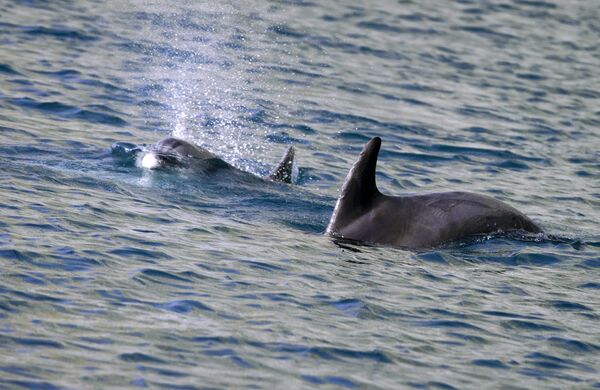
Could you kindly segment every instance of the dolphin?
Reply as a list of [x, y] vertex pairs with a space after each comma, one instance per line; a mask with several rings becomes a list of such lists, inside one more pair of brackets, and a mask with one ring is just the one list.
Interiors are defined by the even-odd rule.
[[[139, 165], [144, 168], [150, 169], [171, 168], [191, 168], [206, 173], [211, 173], [221, 170], [232, 170], [238, 172], [244, 172], [234, 167], [211, 152], [201, 147], [179, 138], [167, 137], [144, 149], [131, 144], [123, 143], [116, 143], [112, 145], [113, 154], [127, 154], [125, 155], [135, 154]], [[277, 182], [288, 183], [292, 183], [292, 175], [295, 152], [294, 146], [290, 146], [279, 163], [271, 173], [263, 179]]]
[[395, 196], [388, 196], [380, 193], [376, 185], [376, 166], [382, 139], [378, 137], [374, 137], [364, 147], [357, 160], [349, 171], [325, 233], [335, 239], [387, 245], [412, 250], [427, 249], [475, 235], [521, 230], [526, 232], [537, 233], [543, 232], [534, 222], [514, 208], [489, 196], [466, 192], [449, 192]]

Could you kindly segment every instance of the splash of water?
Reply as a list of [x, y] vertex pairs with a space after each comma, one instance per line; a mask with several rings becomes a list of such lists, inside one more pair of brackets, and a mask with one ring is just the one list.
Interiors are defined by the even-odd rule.
[[265, 139], [269, 134], [269, 115], [264, 105], [273, 105], [264, 96], [270, 96], [270, 81], [264, 77], [265, 52], [269, 51], [267, 33], [270, 22], [262, 17], [267, 10], [257, 10], [239, 3], [187, 2], [179, 6], [167, 1], [145, 3], [143, 8], [131, 14], [143, 27], [140, 38], [150, 62], [144, 77], [147, 85], [154, 85], [154, 98], [167, 106], [159, 115], [171, 135], [189, 140], [205, 147], [221, 156], [238, 168], [255, 172], [260, 170], [257, 165], [265, 165]]

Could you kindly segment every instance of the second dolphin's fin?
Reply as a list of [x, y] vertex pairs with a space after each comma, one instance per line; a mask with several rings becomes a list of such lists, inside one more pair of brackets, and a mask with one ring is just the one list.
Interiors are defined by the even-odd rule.
[[280, 162], [272, 172], [267, 178], [267, 179], [278, 182], [288, 183], [292, 183], [292, 173], [294, 161], [295, 150], [293, 146], [290, 146], [287, 150]]

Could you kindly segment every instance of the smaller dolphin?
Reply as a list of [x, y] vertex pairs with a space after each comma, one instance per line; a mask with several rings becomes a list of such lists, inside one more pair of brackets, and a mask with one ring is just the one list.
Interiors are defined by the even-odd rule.
[[[172, 168], [191, 168], [199, 170], [205, 173], [210, 173], [220, 170], [231, 170], [242, 172], [206, 149], [181, 139], [171, 137], [167, 137], [148, 147], [144, 150], [131, 144], [117, 143], [113, 145], [112, 149], [114, 154], [127, 154], [129, 153], [142, 154], [138, 159], [138, 163], [141, 167], [149, 169]], [[264, 179], [277, 182], [292, 183], [292, 176], [295, 152], [294, 147], [290, 146], [287, 150], [282, 159], [270, 175], [266, 176]]]
[[381, 139], [375, 136], [366, 144], [347, 176], [326, 231], [327, 235], [337, 238], [368, 243], [375, 243], [416, 250], [430, 248], [473, 235], [520, 230], [539, 234], [542, 230], [527, 217], [514, 208], [489, 196], [465, 192], [451, 192], [398, 196], [394, 197], [381, 194], [377, 188], [375, 176], [377, 159], [381, 144]]

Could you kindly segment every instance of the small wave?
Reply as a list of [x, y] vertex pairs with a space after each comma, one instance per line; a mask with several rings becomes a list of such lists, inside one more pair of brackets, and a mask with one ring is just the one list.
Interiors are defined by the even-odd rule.
[[578, 286], [579, 288], [594, 289], [600, 289], [600, 283], [592, 282], [588, 282], [590, 283], [585, 283]]
[[532, 319], [541, 319], [538, 317], [534, 316], [524, 315], [516, 313], [512, 313], [508, 312], [491, 310], [485, 310], [487, 311], [482, 311], [481, 314], [487, 315], [504, 318], [511, 318]]
[[600, 268], [600, 258], [595, 258], [597, 259], [589, 259], [585, 260], [582, 262], [582, 266], [592, 268]]
[[311, 346], [304, 346], [295, 344], [277, 343], [265, 343], [253, 341], [249, 341], [248, 344], [257, 347], [265, 349], [274, 352], [283, 352], [303, 355], [310, 354], [326, 360], [345, 360], [349, 359], [356, 360], [370, 360], [381, 363], [390, 363], [393, 361], [391, 356], [384, 352], [377, 350], [373, 350], [365, 351], [352, 349], [328, 347], [321, 346], [317, 347]]
[[145, 269], [141, 271], [141, 275], [156, 280], [165, 279], [179, 281], [192, 282], [194, 278], [199, 278], [199, 275], [195, 273], [190, 271], [186, 272], [176, 273], [163, 271], [155, 269]]
[[527, 164], [521, 161], [511, 160], [504, 160], [494, 165], [500, 168], [505, 169], [516, 171], [520, 171], [529, 170], [530, 168]]
[[556, 4], [540, 0], [513, 0], [515, 4], [521, 5], [538, 8], [556, 9], [557, 5]]
[[349, 379], [339, 376], [326, 376], [320, 377], [312, 375], [303, 375], [302, 378], [305, 381], [311, 384], [318, 385], [327, 385], [327, 384], [343, 388], [353, 389], [359, 387], [360, 385]]
[[498, 369], [509, 369], [510, 367], [501, 361], [496, 359], [476, 359], [471, 361], [471, 364], [476, 366], [483, 367]]
[[27, 109], [32, 109], [64, 118], [82, 120], [91, 123], [122, 127], [128, 124], [125, 120], [116, 115], [104, 113], [74, 106], [55, 101], [51, 102], [39, 102], [26, 96], [25, 98], [13, 98], [7, 100], [12, 104]]
[[290, 27], [286, 25], [282, 24], [278, 25], [275, 25], [268, 28], [268, 31], [272, 32], [278, 35], [289, 37], [298, 38], [305, 38], [307, 35], [301, 32], [297, 31]]
[[447, 383], [436, 381], [427, 381], [429, 382], [417, 383], [413, 382], [409, 382], [408, 384], [417, 389], [448, 390], [457, 390], [459, 389]]
[[552, 307], [559, 310], [564, 311], [593, 311], [591, 308], [585, 305], [574, 302], [572, 302], [561, 300], [557, 300], [549, 302]]
[[544, 76], [536, 73], [517, 73], [516, 76], [517, 77], [521, 79], [532, 81], [541, 81], [547, 79]]
[[552, 253], [527, 252], [523, 251], [513, 256], [508, 260], [516, 265], [522, 265], [524, 264], [540, 266], [550, 265], [558, 263], [562, 261], [562, 256]]
[[[154, 367], [138, 364], [136, 367], [138, 371], [145, 372], [154, 373], [158, 375], [173, 378], [182, 377], [186, 377], [191, 374], [184, 372], [171, 369], [166, 369]], [[167, 388], [170, 386], [164, 386]], [[178, 388], [177, 386], [173, 388]]]
[[[99, 266], [104, 263], [91, 257], [81, 256], [75, 253], [69, 254], [47, 254], [11, 249], [8, 250], [0, 250], [0, 258], [15, 259], [19, 261], [28, 263], [36, 267], [40, 267], [44, 269], [59, 269], [64, 271], [75, 272], [86, 271], [93, 267]], [[49, 230], [62, 232], [65, 230], [53, 227]], [[44, 223], [38, 228], [47, 229]]]
[[484, 330], [476, 326], [463, 321], [449, 320], [428, 320], [426, 321], [421, 321], [417, 323], [418, 326], [438, 328], [463, 329], [476, 330], [480, 332], [484, 332]]
[[7, 342], [12, 342], [22, 346], [37, 347], [57, 349], [64, 349], [64, 345], [62, 343], [52, 340], [44, 339], [40, 338], [18, 337], [9, 337], [3, 336], [5, 337], [0, 336], [0, 340]]
[[348, 299], [343, 299], [327, 303], [347, 316], [359, 318], [363, 320], [369, 319], [376, 320], [382, 320], [400, 316], [400, 314], [388, 310], [378, 305], [375, 305], [356, 298], [352, 298]]
[[289, 134], [285, 132], [278, 132], [280, 133], [270, 134], [266, 136], [266, 140], [270, 142], [275, 143], [289, 145], [296, 145], [307, 144], [307, 141], [302, 139], [293, 137]]
[[439, 34], [439, 32], [432, 28], [405, 27], [401, 27], [400, 25], [393, 25], [385, 23], [378, 21], [371, 21], [367, 22], [360, 22], [355, 25], [360, 28], [365, 28], [382, 32], [389, 33], [401, 34], [420, 35], [430, 35]]
[[508, 116], [502, 115], [494, 109], [487, 108], [481, 107], [469, 106], [465, 106], [456, 110], [456, 112], [467, 117], [476, 118], [481, 118], [489, 120], [498, 120], [510, 123], [516, 121]]
[[[350, 125], [362, 128], [385, 129], [395, 138], [403, 140], [402, 136], [409, 134], [428, 136], [434, 135], [430, 131], [423, 127], [392, 122], [384, 122], [367, 116], [337, 112], [325, 110], [298, 110], [292, 114], [302, 116], [313, 122], [324, 124], [342, 124], [347, 127], [349, 123]], [[378, 133], [370, 133], [369, 131], [355, 132], [341, 131], [335, 135], [347, 136], [354, 133], [358, 140], [360, 138], [367, 140], [376, 135]], [[416, 140], [412, 140], [413, 144], [417, 144]], [[357, 150], [361, 146], [356, 146]]]
[[65, 80], [66, 79], [79, 78], [82, 74], [82, 73], [74, 69], [60, 69], [62, 70], [54, 71], [36, 71], [36, 73], [49, 76], [54, 77]]
[[127, 362], [146, 363], [165, 363], [165, 361], [161, 359], [152, 356], [137, 352], [132, 353], [124, 353], [119, 355], [120, 359]]
[[52, 390], [61, 390], [64, 388], [53, 384], [53, 383], [41, 380], [29, 379], [28, 380], [2, 379], [0, 377], [0, 384], [6, 384], [8, 388], [22, 388], [29, 389]]
[[181, 314], [186, 314], [197, 310], [201, 311], [214, 312], [214, 310], [208, 306], [198, 301], [189, 299], [183, 300], [177, 300], [169, 302], [155, 305], [158, 307], [164, 309]]
[[166, 253], [159, 251], [145, 249], [141, 248], [131, 247], [121, 247], [110, 250], [109, 253], [115, 256], [122, 258], [140, 259], [145, 262], [152, 262], [153, 260], [166, 259], [171, 259], [172, 257]]
[[250, 260], [240, 260], [239, 262], [246, 265], [251, 268], [254, 269], [270, 272], [277, 272], [286, 271], [286, 268], [273, 264], [258, 261]]
[[449, 336], [471, 343], [475, 345], [483, 345], [488, 344], [491, 342], [489, 340], [483, 337], [476, 335], [470, 334], [466, 334], [454, 331], [451, 331], [446, 333]]
[[15, 75], [20, 75], [20, 73], [15, 70], [14, 69], [14, 68], [7, 64], [1, 64], [0, 62], [0, 74]]
[[323, 78], [323, 75], [314, 72], [310, 72], [296, 68], [288, 66], [278, 65], [272, 65], [264, 67], [265, 70], [269, 70], [282, 73], [288, 75], [290, 75], [302, 77], [306, 77], [312, 79], [319, 79]]
[[563, 329], [558, 327], [538, 322], [522, 320], [510, 320], [502, 323], [502, 326], [508, 329], [515, 330], [521, 330], [535, 332], [560, 332], [564, 331]]
[[84, 33], [77, 30], [65, 27], [56, 27], [34, 26], [28, 26], [21, 28], [24, 33], [35, 36], [47, 36], [59, 39], [60, 40], [76, 40], [85, 42], [96, 41], [100, 39], [97, 35], [93, 35]]
[[232, 349], [226, 348], [224, 349], [206, 350], [202, 352], [206, 355], [216, 357], [227, 357], [231, 361], [237, 365], [244, 368], [252, 368], [255, 366], [250, 363], [236, 354], [236, 352]]
[[576, 368], [583, 369], [590, 372], [594, 372], [594, 369], [584, 364], [578, 363], [570, 359], [566, 359], [562, 358], [546, 353], [537, 352], [533, 352], [525, 356], [527, 363], [536, 367], [552, 370], [559, 370], [572, 368]]
[[514, 40], [518, 39], [518, 37], [510, 34], [498, 32], [486, 27], [478, 26], [463, 26], [455, 28], [455, 29], [471, 33], [487, 38], [503, 42], [510, 40]]

